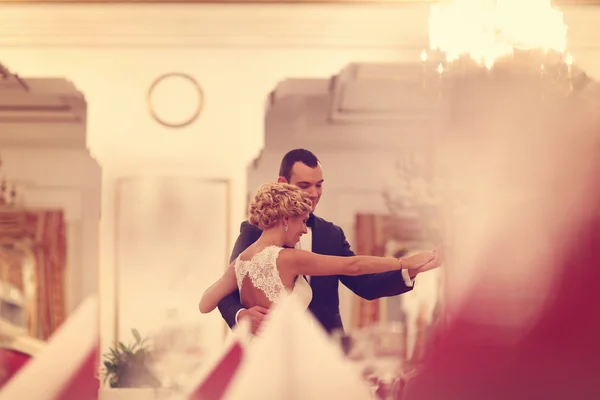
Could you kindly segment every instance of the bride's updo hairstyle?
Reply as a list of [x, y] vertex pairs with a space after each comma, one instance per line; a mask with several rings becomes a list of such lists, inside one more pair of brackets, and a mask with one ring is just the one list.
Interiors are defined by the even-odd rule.
[[261, 186], [249, 208], [249, 223], [263, 230], [270, 228], [276, 224], [278, 220], [284, 217], [297, 217], [312, 211], [312, 203], [308, 195], [295, 186], [285, 183], [269, 183]]

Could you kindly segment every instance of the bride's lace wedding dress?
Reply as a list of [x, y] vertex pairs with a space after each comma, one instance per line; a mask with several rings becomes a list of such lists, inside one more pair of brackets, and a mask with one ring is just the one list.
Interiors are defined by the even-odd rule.
[[245, 278], [249, 277], [252, 284], [255, 288], [262, 291], [270, 302], [272, 302], [274, 306], [287, 296], [294, 296], [304, 309], [307, 309], [312, 299], [312, 289], [304, 276], [298, 276], [291, 292], [286, 288], [281, 280], [277, 266], [277, 260], [279, 253], [284, 248], [276, 246], [270, 246], [265, 248], [256, 254], [249, 260], [242, 260], [238, 257], [234, 266], [238, 289], [241, 297], [243, 283]]

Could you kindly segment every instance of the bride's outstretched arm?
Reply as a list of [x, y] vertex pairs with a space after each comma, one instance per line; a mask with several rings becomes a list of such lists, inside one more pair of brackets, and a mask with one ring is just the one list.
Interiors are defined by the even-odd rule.
[[200, 313], [208, 313], [214, 310], [222, 299], [233, 292], [237, 289], [237, 282], [235, 274], [234, 263], [232, 263], [227, 269], [221, 278], [208, 288], [204, 293], [199, 304]]
[[437, 251], [431, 251], [421, 252], [409, 257], [403, 258], [368, 256], [360, 256], [344, 257], [320, 255], [311, 252], [293, 249], [285, 249], [279, 254], [278, 265], [287, 267], [296, 275], [324, 276], [331, 275], [352, 275], [350, 276], [384, 272], [403, 269], [417, 269], [431, 262], [435, 262], [436, 265], [429, 265], [429, 269], [435, 268], [441, 260], [435, 261]]

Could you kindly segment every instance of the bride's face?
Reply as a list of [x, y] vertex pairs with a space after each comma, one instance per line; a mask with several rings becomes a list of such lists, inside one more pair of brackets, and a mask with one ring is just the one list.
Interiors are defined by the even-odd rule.
[[285, 233], [285, 245], [291, 247], [295, 246], [300, 239], [300, 237], [308, 232], [306, 223], [310, 214], [306, 214], [301, 216], [289, 218], [287, 221], [288, 230]]

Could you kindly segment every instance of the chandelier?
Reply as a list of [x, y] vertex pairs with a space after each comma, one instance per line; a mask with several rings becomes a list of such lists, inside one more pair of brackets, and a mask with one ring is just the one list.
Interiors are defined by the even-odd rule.
[[397, 160], [395, 170], [395, 177], [392, 185], [388, 185], [382, 192], [384, 203], [391, 216], [399, 218], [418, 218], [424, 237], [430, 239], [438, 239], [443, 236], [443, 220], [442, 216], [445, 208], [456, 209], [464, 203], [464, 194], [460, 187], [444, 181], [435, 173], [432, 154], [409, 152], [400, 155]]
[[409, 212], [424, 207], [431, 207], [440, 204], [441, 184], [431, 173], [431, 167], [429, 160], [425, 154], [413, 152], [401, 154], [397, 159], [395, 168], [396, 176], [393, 187], [384, 190], [383, 195], [384, 200], [387, 207], [393, 214], [398, 215]]
[[[583, 72], [575, 69], [572, 55], [566, 51], [568, 26], [564, 23], [562, 11], [552, 7], [550, 0], [449, 0], [431, 6], [428, 24], [429, 38], [429, 48], [421, 50], [422, 78], [423, 91], [433, 99], [444, 100], [446, 95], [445, 89], [453, 90], [450, 83], [458, 78], [469, 76], [491, 80], [508, 74], [529, 77], [539, 83], [541, 100], [553, 96], [568, 96], [590, 81]], [[432, 172], [425, 174], [418, 158], [401, 156], [396, 169], [396, 180], [383, 193], [384, 202], [392, 215], [410, 213], [422, 215], [426, 209], [443, 205], [451, 207], [461, 202], [461, 188], [450, 188]]]
[[483, 72], [488, 78], [493, 79], [496, 71], [511, 69], [512, 73], [533, 75], [540, 81], [542, 93], [571, 95], [580, 80], [587, 81], [587, 77], [581, 71], [575, 70], [572, 55], [566, 51], [568, 26], [564, 22], [562, 12], [552, 6], [550, 0], [454, 0], [437, 4], [431, 6], [428, 24], [429, 38], [429, 49], [423, 49], [419, 57], [423, 67], [423, 89], [441, 99], [444, 94], [444, 81], [463, 75]]

